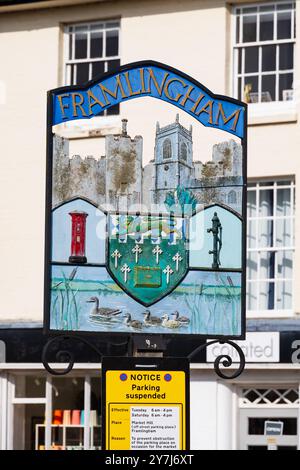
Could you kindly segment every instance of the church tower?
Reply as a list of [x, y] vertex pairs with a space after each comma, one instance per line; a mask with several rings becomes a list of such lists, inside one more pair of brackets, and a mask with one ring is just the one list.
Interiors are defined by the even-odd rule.
[[179, 123], [179, 116], [177, 113], [175, 122], [164, 127], [160, 127], [158, 122], [156, 126], [154, 172], [153, 191], [152, 202], [156, 204], [163, 203], [168, 192], [175, 190], [179, 186], [188, 186], [193, 172], [193, 152], [192, 127], [188, 130]]

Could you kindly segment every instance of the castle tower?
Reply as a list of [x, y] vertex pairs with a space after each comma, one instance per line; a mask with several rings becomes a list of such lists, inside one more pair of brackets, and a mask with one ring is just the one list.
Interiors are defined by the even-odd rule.
[[188, 130], [179, 123], [179, 116], [177, 113], [175, 122], [171, 124], [161, 128], [158, 122], [156, 128], [155, 148], [154, 175], [152, 202], [156, 204], [163, 203], [168, 192], [174, 190], [179, 186], [188, 186], [193, 172], [193, 152], [192, 127]]
[[109, 206], [110, 210], [123, 211], [131, 210], [130, 206], [135, 205], [135, 211], [142, 201], [142, 154], [143, 140], [141, 136], [136, 136], [133, 140], [127, 133], [127, 119], [122, 119], [122, 135], [107, 135], [105, 143], [106, 151], [106, 202]]

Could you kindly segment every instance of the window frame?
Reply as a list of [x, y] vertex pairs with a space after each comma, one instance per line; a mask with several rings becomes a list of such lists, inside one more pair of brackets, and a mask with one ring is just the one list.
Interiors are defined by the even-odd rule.
[[[63, 69], [62, 78], [63, 86], [71, 86], [71, 65], [79, 63], [89, 63], [89, 76], [88, 80], [92, 80], [92, 69], [91, 64], [97, 62], [104, 62], [104, 73], [108, 72], [108, 61], [119, 60], [121, 66], [121, 38], [122, 40], [121, 31], [121, 17], [116, 18], [100, 19], [91, 21], [75, 22], [63, 24]], [[102, 58], [90, 58], [90, 43], [91, 25], [96, 25], [101, 23], [104, 25], [102, 31], [118, 30], [118, 55], [107, 57], [104, 53]], [[87, 57], [84, 59], [69, 59], [69, 47], [71, 34], [70, 29], [77, 26], [87, 27]], [[97, 120], [109, 119], [109, 121], [120, 118], [120, 108], [118, 114], [107, 114], [107, 110], [104, 111], [102, 116], [97, 116]], [[103, 36], [103, 52], [105, 51], [106, 43], [106, 33]], [[74, 55], [75, 48], [74, 46], [75, 36], [73, 33], [73, 44], [72, 49]], [[118, 23], [118, 26], [106, 27], [111, 23]], [[76, 83], [76, 74], [73, 79]]]
[[[14, 423], [14, 407], [19, 405], [38, 404], [44, 406], [45, 420], [43, 425], [45, 436], [44, 440], [45, 450], [51, 450], [52, 444], [52, 430], [56, 425], [52, 425], [52, 420], [54, 408], [53, 399], [56, 387], [53, 383], [54, 379], [83, 379], [84, 405], [84, 423], [73, 427], [82, 429], [84, 451], [85, 450], [101, 450], [101, 439], [96, 449], [93, 442], [94, 434], [93, 435], [95, 425], [90, 422], [91, 403], [92, 383], [93, 378], [99, 380], [99, 389], [101, 392], [101, 380], [102, 374], [94, 364], [81, 364], [82, 369], [73, 370], [68, 376], [64, 375], [54, 377], [47, 373], [39, 366], [32, 368], [32, 364], [28, 364], [24, 363], [8, 369], [5, 379], [6, 393], [2, 400], [5, 411], [5, 422], [3, 428], [4, 433], [0, 445], [0, 450], [14, 450], [14, 434], [16, 430]], [[21, 377], [25, 380], [29, 376], [45, 380], [43, 396], [38, 397], [16, 396], [16, 378]], [[61, 424], [56, 426], [62, 429], [68, 425]], [[100, 433], [102, 433], [102, 422], [95, 427], [100, 427]], [[35, 445], [37, 442], [37, 435], [35, 435]], [[101, 400], [103, 399], [100, 391]]]
[[[256, 297], [256, 309], [248, 310], [248, 299], [247, 302], [247, 318], [272, 318], [293, 317], [295, 314], [295, 297], [294, 293], [295, 279], [295, 245], [294, 241], [295, 235], [295, 192], [296, 188], [294, 176], [261, 180], [248, 180], [251, 185], [247, 187], [247, 194], [251, 191], [255, 191], [256, 195], [255, 211], [255, 215], [249, 217], [247, 208], [247, 222], [248, 226], [247, 233], [247, 242], [246, 246], [247, 254], [247, 265], [249, 253], [257, 253], [257, 265], [256, 278], [249, 280], [247, 275], [247, 294], [249, 284], [257, 284]], [[291, 246], [260, 246], [248, 247], [249, 222], [253, 220], [260, 221], [258, 220], [272, 220], [274, 229], [273, 236], [273, 240], [276, 239], [276, 220], [291, 220]], [[261, 278], [261, 253], [273, 253], [276, 255], [285, 251], [292, 251], [292, 274], [291, 278], [285, 277], [278, 278], [278, 262], [276, 258], [274, 264], [274, 278]], [[277, 285], [281, 282], [291, 282], [291, 289], [292, 295], [291, 308], [287, 309], [276, 309]], [[263, 282], [274, 282], [274, 309], [260, 309], [259, 286]], [[259, 216], [260, 201], [259, 194], [260, 190], [269, 190], [273, 190], [274, 197], [273, 210], [273, 215], [267, 216]], [[285, 216], [277, 214], [277, 189], [290, 189], [290, 195], [291, 213]], [[256, 241], [258, 240], [259, 224], [256, 222], [255, 235]], [[277, 184], [285, 181], [290, 184]]]
[[[248, 103], [252, 109], [259, 107], [274, 108], [280, 106], [280, 108], [291, 108], [296, 102], [294, 93], [292, 100], [280, 100], [279, 94], [280, 88], [279, 79], [280, 75], [293, 74], [293, 83], [295, 82], [296, 64], [295, 66], [296, 50], [296, 40], [297, 36], [296, 25], [296, 11], [297, 5], [295, 0], [282, 0], [280, 1], [264, 2], [241, 4], [237, 4], [233, 7], [232, 38], [232, 45], [231, 52], [233, 69], [232, 82], [233, 97], [239, 98], [239, 79], [241, 79], [241, 100], [243, 100], [244, 86], [244, 78], [248, 76], [257, 76], [258, 80], [258, 97], [260, 101], [253, 103]], [[287, 39], [274, 39], [277, 35], [277, 14], [278, 10], [274, 7], [274, 22], [273, 39], [267, 41], [241, 42], [243, 31], [243, 22], [240, 21], [238, 42], [236, 37], [237, 27], [237, 17], [242, 17], [241, 13], [236, 11], [247, 8], [256, 7], [257, 9], [256, 13], [250, 13], [248, 14], [257, 17], [256, 39], [259, 38], [260, 27], [260, 23], [259, 19], [261, 14], [266, 14], [269, 12], [260, 12], [258, 7], [282, 5], [292, 3], [294, 8], [283, 10], [281, 12], [291, 11], [291, 24], [295, 26], [291, 28], [291, 38]], [[273, 45], [276, 47], [276, 64], [274, 71], [262, 71], [262, 47]], [[280, 58], [279, 47], [283, 44], [294, 44], [293, 65], [293, 69], [286, 69], [280, 70]], [[275, 75], [275, 99], [269, 102], [261, 101], [262, 85], [262, 76], [270, 76]], [[258, 72], [245, 73], [245, 48], [258, 47]], [[239, 57], [239, 48], [242, 52], [242, 61], [240, 74], [238, 71]]]

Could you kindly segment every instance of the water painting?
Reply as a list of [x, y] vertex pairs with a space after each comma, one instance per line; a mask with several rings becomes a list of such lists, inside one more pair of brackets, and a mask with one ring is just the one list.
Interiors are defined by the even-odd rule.
[[145, 308], [129, 296], [125, 296], [122, 290], [109, 275], [105, 268], [94, 268], [55, 266], [52, 273], [51, 306], [51, 328], [56, 330], [73, 331], [107, 331], [128, 333], [129, 332], [189, 334], [214, 335], [221, 329], [227, 335], [239, 335], [241, 330], [240, 316], [241, 292], [241, 277], [239, 273], [232, 272], [225, 273], [202, 271], [190, 271], [182, 283], [167, 296], [149, 308]]

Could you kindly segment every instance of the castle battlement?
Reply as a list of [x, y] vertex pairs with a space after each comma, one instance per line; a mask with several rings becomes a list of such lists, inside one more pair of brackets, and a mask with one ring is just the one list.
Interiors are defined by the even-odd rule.
[[141, 205], [149, 207], [154, 204], [164, 205], [170, 194], [175, 194], [179, 187], [192, 192], [199, 203], [208, 204], [219, 199], [216, 194], [220, 193], [220, 203], [238, 206], [241, 196], [241, 190], [238, 186], [242, 184], [241, 178], [242, 170], [242, 150], [241, 145], [232, 140], [213, 145], [212, 159], [204, 163], [200, 161], [193, 161], [193, 149], [192, 128], [187, 129], [179, 123], [179, 115], [174, 122], [162, 128], [157, 122], [155, 138], [154, 159], [143, 167], [142, 163], [143, 155], [143, 137], [139, 135], [132, 138], [127, 134], [127, 119], [122, 119], [122, 133], [105, 135], [105, 155], [98, 160], [91, 155], [84, 157], [77, 155], [69, 157], [67, 140], [56, 135], [54, 145], [54, 159], [53, 170], [55, 174], [54, 181], [59, 181], [54, 189], [54, 204], [73, 198], [82, 193], [97, 205], [108, 205], [116, 210], [125, 210], [131, 205], [137, 206]]

